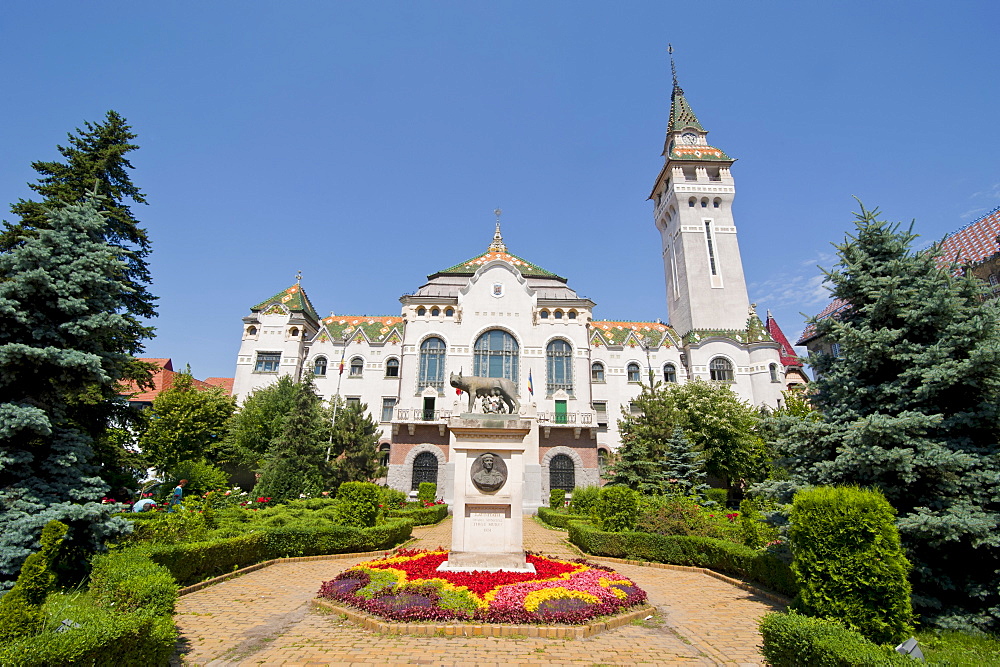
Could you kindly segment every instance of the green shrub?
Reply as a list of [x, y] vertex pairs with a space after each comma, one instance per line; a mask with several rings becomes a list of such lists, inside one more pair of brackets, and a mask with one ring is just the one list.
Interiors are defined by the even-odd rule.
[[415, 525], [430, 525], [438, 523], [448, 516], [448, 505], [444, 504], [439, 504], [428, 507], [418, 507], [390, 510], [387, 515], [393, 518], [406, 518], [412, 520]]
[[393, 510], [403, 508], [407, 501], [407, 493], [397, 490], [387, 486], [379, 487], [379, 502], [385, 510]]
[[204, 461], [182, 461], [169, 469], [167, 477], [168, 482], [160, 486], [158, 496], [163, 501], [168, 500], [180, 479], [187, 479], [188, 483], [184, 486], [184, 497], [199, 496], [210, 491], [229, 488], [229, 475], [224, 471]]
[[90, 620], [83, 627], [70, 629], [64, 632], [48, 632], [0, 646], [0, 664], [22, 667], [49, 667], [53, 665], [68, 665], [88, 667], [101, 667], [107, 665], [167, 665], [175, 649], [177, 634], [172, 617], [168, 615], [157, 616], [144, 611], [130, 614], [106, 613]]
[[432, 502], [436, 501], [437, 487], [436, 483], [430, 482], [420, 482], [418, 489], [417, 499], [423, 502]]
[[120, 613], [142, 611], [158, 615], [169, 615], [173, 613], [178, 588], [175, 580], [168, 569], [151, 561], [145, 554], [133, 549], [126, 549], [94, 557], [89, 588], [93, 603]]
[[538, 517], [545, 523], [552, 526], [562, 528], [567, 528], [569, 521], [587, 521], [590, 519], [589, 515], [582, 515], [568, 514], [544, 507], [538, 507]]
[[379, 486], [366, 482], [345, 482], [340, 485], [337, 494], [338, 504], [336, 508], [337, 523], [344, 526], [351, 526], [361, 528], [371, 527], [376, 524], [379, 512]]
[[598, 498], [601, 486], [585, 486], [573, 488], [570, 504], [570, 510], [573, 514], [589, 516], [592, 513], [593, 507]]
[[893, 643], [905, 638], [911, 630], [912, 613], [910, 599], [911, 590], [907, 577], [910, 566], [903, 553], [894, 520], [895, 512], [880, 492], [850, 487], [819, 487], [795, 494], [791, 512], [789, 534], [793, 556], [792, 568], [801, 584], [796, 606], [807, 615], [836, 620], [876, 643]]
[[593, 517], [598, 528], [605, 531], [614, 532], [630, 530], [634, 528], [638, 517], [639, 495], [636, 491], [624, 486], [605, 486], [599, 491], [598, 498], [593, 507]]
[[765, 587], [789, 596], [795, 595], [798, 589], [795, 578], [789, 566], [773, 555], [730, 542], [707, 537], [685, 536], [668, 536], [632, 531], [614, 532], [602, 531], [587, 522], [570, 521], [568, 525], [570, 541], [588, 554], [708, 568], [759, 583]]
[[561, 509], [565, 507], [566, 502], [566, 491], [562, 489], [550, 489], [549, 506], [552, 509]]
[[762, 652], [768, 663], [776, 667], [797, 667], [802, 665], [840, 667], [852, 667], [858, 665], [914, 665], [913, 659], [899, 654], [890, 647], [877, 645], [856, 632], [847, 629], [835, 622], [791, 613], [771, 613], [762, 618], [759, 625], [763, 641]]
[[40, 536], [40, 550], [28, 556], [23, 562], [18, 578], [9, 592], [0, 599], [0, 642], [38, 634], [44, 625], [42, 606], [55, 581], [52, 566], [68, 530], [68, 525], [54, 520], [45, 525]]
[[709, 537], [740, 542], [736, 513], [727, 513], [724, 508], [717, 506], [706, 508], [701, 505], [697, 497], [675, 496], [645, 496], [640, 502], [639, 516], [636, 525], [636, 530], [663, 535], [683, 535]]
[[779, 536], [778, 528], [765, 522], [761, 509], [768, 509], [768, 503], [760, 499], [753, 499], [747, 498], [740, 502], [739, 533], [742, 543], [750, 548], [761, 549], [778, 540]]
[[728, 490], [723, 488], [710, 488], [703, 491], [707, 499], [716, 503], [723, 508], [727, 507], [728, 497]]

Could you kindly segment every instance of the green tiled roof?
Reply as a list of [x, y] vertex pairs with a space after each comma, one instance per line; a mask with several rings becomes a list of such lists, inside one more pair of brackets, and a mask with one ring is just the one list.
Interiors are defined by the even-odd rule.
[[339, 342], [344, 340], [344, 334], [347, 334], [347, 339], [352, 342], [391, 343], [401, 342], [405, 325], [404, 320], [398, 316], [339, 316], [333, 315], [321, 320], [323, 327], [316, 340], [320, 342], [331, 340]]
[[669, 326], [658, 322], [630, 322], [597, 320], [591, 322], [591, 344], [595, 346], [646, 346], [651, 348], [664, 347], [670, 347], [674, 345]]
[[298, 283], [250, 308], [254, 312], [261, 311], [273, 304], [280, 304], [293, 312], [303, 312], [309, 315], [314, 319], [319, 319], [318, 315], [305, 292]]
[[675, 82], [671, 97], [671, 107], [668, 128], [668, 132], [678, 131], [686, 127], [693, 127], [705, 132], [705, 128], [701, 125], [684, 95], [684, 91]]
[[727, 338], [739, 343], [746, 344], [762, 342], [773, 342], [773, 339], [757, 315], [753, 315], [748, 320], [748, 328], [744, 330], [708, 329], [693, 329], [683, 336], [683, 341], [685, 345], [698, 343], [708, 338], [716, 337]]
[[689, 145], [675, 144], [672, 148], [670, 152], [669, 158], [673, 160], [685, 160], [689, 161], [693, 160], [712, 161], [733, 161], [725, 152], [718, 148], [706, 145]]
[[512, 265], [525, 277], [543, 277], [554, 278], [565, 282], [565, 279], [517, 256], [505, 251], [491, 249], [480, 255], [431, 275], [429, 279], [440, 275], [471, 275], [484, 265], [495, 260], [500, 260]]

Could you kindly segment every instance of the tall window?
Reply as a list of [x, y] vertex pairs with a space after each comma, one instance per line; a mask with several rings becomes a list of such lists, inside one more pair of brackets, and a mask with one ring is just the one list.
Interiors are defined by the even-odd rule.
[[502, 377], [512, 380], [516, 385], [518, 382], [519, 350], [518, 343], [511, 334], [503, 330], [495, 329], [484, 333], [476, 340], [473, 371], [473, 375], [483, 377]]
[[663, 368], [663, 372], [664, 382], [669, 383], [677, 383], [677, 376], [676, 367], [671, 363], [666, 363]]
[[606, 426], [608, 422], [607, 409], [607, 402], [603, 401], [594, 401], [593, 405], [596, 415], [596, 420], [599, 426]]
[[710, 379], [714, 381], [732, 382], [734, 379], [733, 367], [730, 361], [721, 357], [717, 357], [711, 360], [709, 367], [710, 375]]
[[256, 363], [255, 362], [254, 372], [259, 373], [274, 373], [278, 372], [281, 356], [281, 352], [257, 352]]
[[593, 362], [591, 370], [591, 376], [592, 382], [601, 383], [605, 382], [605, 369], [603, 364], [599, 362]]
[[546, 349], [547, 367], [547, 394], [550, 395], [562, 389], [571, 395], [573, 392], [572, 361], [573, 353], [571, 346], [565, 340], [554, 340], [548, 344]]
[[779, 382], [778, 369], [777, 365], [772, 363], [769, 368], [770, 374], [771, 382]]
[[385, 366], [385, 377], [399, 377], [400, 361], [395, 358], [391, 358], [386, 361]]
[[315, 358], [313, 371], [315, 376], [325, 376], [327, 373], [327, 358], [323, 356]]
[[421, 482], [426, 482], [437, 483], [438, 459], [432, 452], [423, 452], [414, 457], [411, 490], [418, 490]]
[[421, 388], [430, 386], [443, 391], [444, 384], [445, 342], [439, 338], [433, 337], [427, 339], [421, 343], [420, 352], [419, 384]]
[[550, 468], [550, 490], [561, 489], [567, 491], [572, 491], [575, 487], [575, 467], [571, 458], [564, 454], [558, 454], [551, 459], [549, 466]]
[[627, 365], [627, 381], [630, 383], [637, 383], [641, 382], [641, 373], [639, 365], [633, 362]]
[[713, 242], [712, 227], [711, 221], [706, 220], [704, 223], [705, 227], [705, 231], [711, 274], [716, 276], [717, 274], [715, 254]]
[[363, 360], [359, 357], [353, 357], [350, 363], [350, 377], [362, 377], [364, 364]]
[[381, 422], [388, 422], [392, 421], [393, 414], [393, 410], [396, 404], [397, 400], [395, 397], [384, 397], [382, 400], [382, 407]]

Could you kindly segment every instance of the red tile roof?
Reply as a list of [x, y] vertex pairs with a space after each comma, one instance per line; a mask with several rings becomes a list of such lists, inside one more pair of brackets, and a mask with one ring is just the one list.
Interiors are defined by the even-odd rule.
[[[180, 374], [173, 371], [171, 359], [140, 358], [139, 361], [155, 364], [158, 368], [152, 374], [153, 389], [138, 390], [134, 383], [127, 384], [121, 395], [128, 396], [129, 402], [152, 402], [159, 394], [173, 386], [174, 378]], [[192, 384], [195, 388], [203, 390], [212, 388], [212, 384], [195, 379]]]
[[[845, 301], [838, 298], [830, 302], [816, 317], [817, 320], [822, 320], [835, 315], [848, 308], [849, 304]], [[816, 329], [814, 323], [809, 323], [805, 328], [796, 345], [802, 345], [816, 337]]]
[[793, 366], [802, 367], [802, 361], [797, 357], [793, 348], [790, 344], [780, 328], [769, 312], [768, 312], [765, 326], [771, 336], [780, 346], [780, 358], [782, 365], [786, 367]]
[[226, 395], [232, 395], [233, 386], [234, 382], [234, 378], [210, 377], [204, 380], [205, 383], [216, 387], [220, 387], [224, 390]]

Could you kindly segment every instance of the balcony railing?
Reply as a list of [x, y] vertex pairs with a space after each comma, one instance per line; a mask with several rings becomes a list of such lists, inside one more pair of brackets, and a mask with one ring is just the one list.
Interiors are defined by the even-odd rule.
[[590, 412], [569, 412], [565, 413], [547, 412], [539, 412], [538, 415], [539, 422], [545, 422], [551, 424], [559, 425], [563, 424], [570, 425], [580, 425], [589, 426], [594, 424], [594, 413]]
[[452, 416], [452, 410], [409, 409], [397, 408], [395, 411], [395, 421], [408, 422], [417, 422], [421, 421], [434, 422], [446, 420]]

